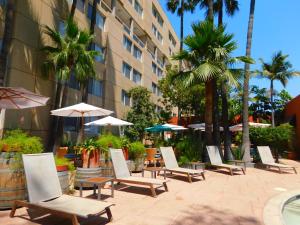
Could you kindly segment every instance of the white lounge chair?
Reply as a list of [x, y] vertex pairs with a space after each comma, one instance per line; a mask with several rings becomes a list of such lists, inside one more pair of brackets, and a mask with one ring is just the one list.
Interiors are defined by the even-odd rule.
[[22, 155], [26, 179], [29, 201], [15, 201], [9, 217], [13, 217], [17, 208], [21, 206], [31, 208], [42, 210], [58, 216], [69, 218], [71, 219], [73, 225], [79, 225], [78, 219], [77, 217], [87, 218], [107, 214], [108, 220], [112, 221], [112, 216], [110, 208], [113, 204], [101, 201], [66, 195], [62, 194], [61, 188], [55, 165], [54, 158], [52, 153], [45, 153], [41, 154], [34, 154]]
[[173, 173], [182, 175], [186, 175], [190, 184], [192, 181], [192, 177], [203, 176], [201, 177], [205, 180], [204, 170], [200, 169], [201, 170], [196, 170], [192, 169], [184, 168], [179, 167], [177, 161], [172, 147], [160, 147], [160, 149], [165, 165], [166, 171]]
[[125, 159], [123, 153], [121, 149], [110, 149], [110, 153], [112, 161], [115, 178], [115, 181], [128, 184], [134, 184], [138, 185], [149, 186], [152, 196], [155, 197], [157, 196], [156, 193], [155, 189], [162, 187], [164, 187], [165, 191], [168, 191], [167, 183], [166, 185], [167, 180], [162, 180], [149, 178], [141, 177], [131, 176]]
[[263, 165], [264, 165], [268, 168], [269, 168], [273, 167], [278, 168], [279, 172], [282, 173], [282, 169], [288, 170], [292, 170], [297, 174], [296, 168], [292, 166], [276, 163], [273, 157], [270, 149], [269, 146], [257, 146], [257, 149], [261, 159]]
[[245, 169], [242, 167], [234, 165], [224, 164], [221, 158], [219, 150], [217, 146], [206, 146], [209, 158], [210, 158], [211, 165], [217, 167], [217, 168], [226, 169], [229, 171], [232, 176], [233, 176], [233, 172], [238, 170], [243, 172], [244, 175], [245, 173]]

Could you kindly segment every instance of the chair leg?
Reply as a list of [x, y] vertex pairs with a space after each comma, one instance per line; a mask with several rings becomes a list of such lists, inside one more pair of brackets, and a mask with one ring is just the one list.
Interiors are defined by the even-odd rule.
[[189, 182], [192, 183], [192, 179], [190, 174], [188, 172], [187, 177]]
[[151, 185], [150, 183], [150, 188], [152, 196], [153, 197], [157, 197], [155, 190], [152, 183]]
[[17, 207], [17, 203], [16, 200], [13, 204], [10, 214], [10, 217], [14, 217]]
[[278, 167], [280, 175], [282, 173], [281, 169], [282, 168]]
[[230, 169], [229, 168], [231, 176], [233, 176], [233, 171], [234, 170]]
[[72, 215], [72, 225], [81, 225], [79, 223], [76, 215]]
[[110, 223], [113, 219], [111, 211], [109, 207], [108, 206], [105, 210], [108, 218], [108, 220]]
[[164, 181], [163, 185], [165, 189], [166, 192], [168, 192], [168, 189], [166, 181], [165, 183]]
[[246, 174], [246, 172], [244, 168], [241, 169], [244, 175]]
[[296, 175], [297, 173], [297, 172], [295, 167], [293, 167], [293, 169], [295, 173]]
[[203, 178], [204, 181], [206, 179], [205, 176], [204, 172], [202, 172], [201, 175]]

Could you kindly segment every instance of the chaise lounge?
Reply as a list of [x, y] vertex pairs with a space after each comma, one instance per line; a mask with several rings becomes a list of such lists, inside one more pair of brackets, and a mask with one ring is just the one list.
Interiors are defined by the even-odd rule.
[[184, 168], [179, 167], [177, 161], [172, 147], [160, 147], [160, 149], [165, 165], [165, 171], [169, 171], [167, 172], [178, 174], [187, 176], [189, 182], [191, 183], [193, 177], [202, 176], [203, 180], [205, 180], [204, 170], [196, 170], [192, 169]]
[[149, 178], [141, 177], [131, 176], [122, 151], [121, 149], [110, 149], [110, 153], [112, 161], [115, 178], [115, 181], [118, 182], [127, 184], [131, 184], [147, 186], [149, 187], [151, 191], [152, 197], [157, 197], [155, 189], [162, 187], [164, 187], [165, 191], [168, 191], [168, 186], [167, 188], [166, 180], [162, 180]]
[[209, 158], [210, 158], [211, 165], [221, 169], [225, 169], [229, 171], [232, 177], [234, 175], [233, 171], [242, 171], [245, 176], [245, 169], [239, 166], [226, 164], [223, 163], [221, 158], [219, 150], [217, 146], [206, 146]]
[[112, 216], [110, 208], [113, 204], [106, 202], [89, 199], [62, 194], [61, 188], [55, 165], [54, 158], [52, 153], [45, 153], [41, 154], [34, 154], [22, 155], [25, 172], [29, 201], [21, 201], [19, 200], [15, 201], [9, 217], [14, 217], [17, 208], [21, 206], [40, 210], [55, 215], [71, 219], [73, 225], [79, 225], [78, 217], [85, 218], [99, 216], [103, 214], [107, 214], [108, 220], [112, 221]]
[[273, 168], [278, 168], [280, 174], [281, 172], [282, 174], [282, 170], [292, 170], [297, 174], [296, 168], [292, 166], [276, 163], [273, 157], [270, 149], [269, 146], [257, 146], [257, 149], [261, 159], [262, 163], [262, 164], [268, 168], [275, 167]]

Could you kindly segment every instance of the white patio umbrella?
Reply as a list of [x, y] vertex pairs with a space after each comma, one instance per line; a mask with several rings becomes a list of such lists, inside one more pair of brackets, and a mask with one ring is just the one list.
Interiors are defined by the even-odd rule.
[[134, 124], [111, 116], [107, 116], [107, 117], [94, 121], [84, 124], [87, 126], [91, 125], [104, 126], [129, 126]]
[[81, 137], [83, 140], [84, 132], [83, 134], [84, 117], [104, 116], [109, 115], [113, 113], [113, 111], [108, 110], [91, 105], [84, 103], [81, 103], [77, 104], [59, 109], [53, 110], [51, 111], [51, 115], [66, 117], [81, 117], [82, 119], [81, 129], [80, 134], [81, 132]]
[[20, 87], [0, 87], [0, 108], [3, 109], [20, 109], [37, 107], [46, 105], [46, 104], [49, 99], [49, 98], [32, 92]]
[[[271, 126], [271, 124], [261, 123], [259, 123], [249, 122], [249, 126], [254, 127], [259, 127], [263, 128]], [[235, 132], [241, 131], [243, 130], [243, 126], [240, 122], [240, 124], [234, 125], [229, 128], [230, 131]]]
[[[205, 123], [194, 123], [196, 124], [192, 124], [188, 125], [188, 127], [196, 130], [205, 131]], [[223, 127], [220, 127], [220, 131], [223, 131]]]
[[178, 130], [185, 130], [189, 129], [182, 126], [171, 124], [165, 123], [167, 124], [164, 124], [161, 126], [170, 128], [175, 131]]

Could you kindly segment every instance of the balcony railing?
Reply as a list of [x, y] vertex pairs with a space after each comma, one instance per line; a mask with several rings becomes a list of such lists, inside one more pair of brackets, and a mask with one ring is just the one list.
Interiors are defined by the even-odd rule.
[[131, 36], [131, 32], [129, 27], [127, 25], [123, 24], [123, 28], [125, 32]]

